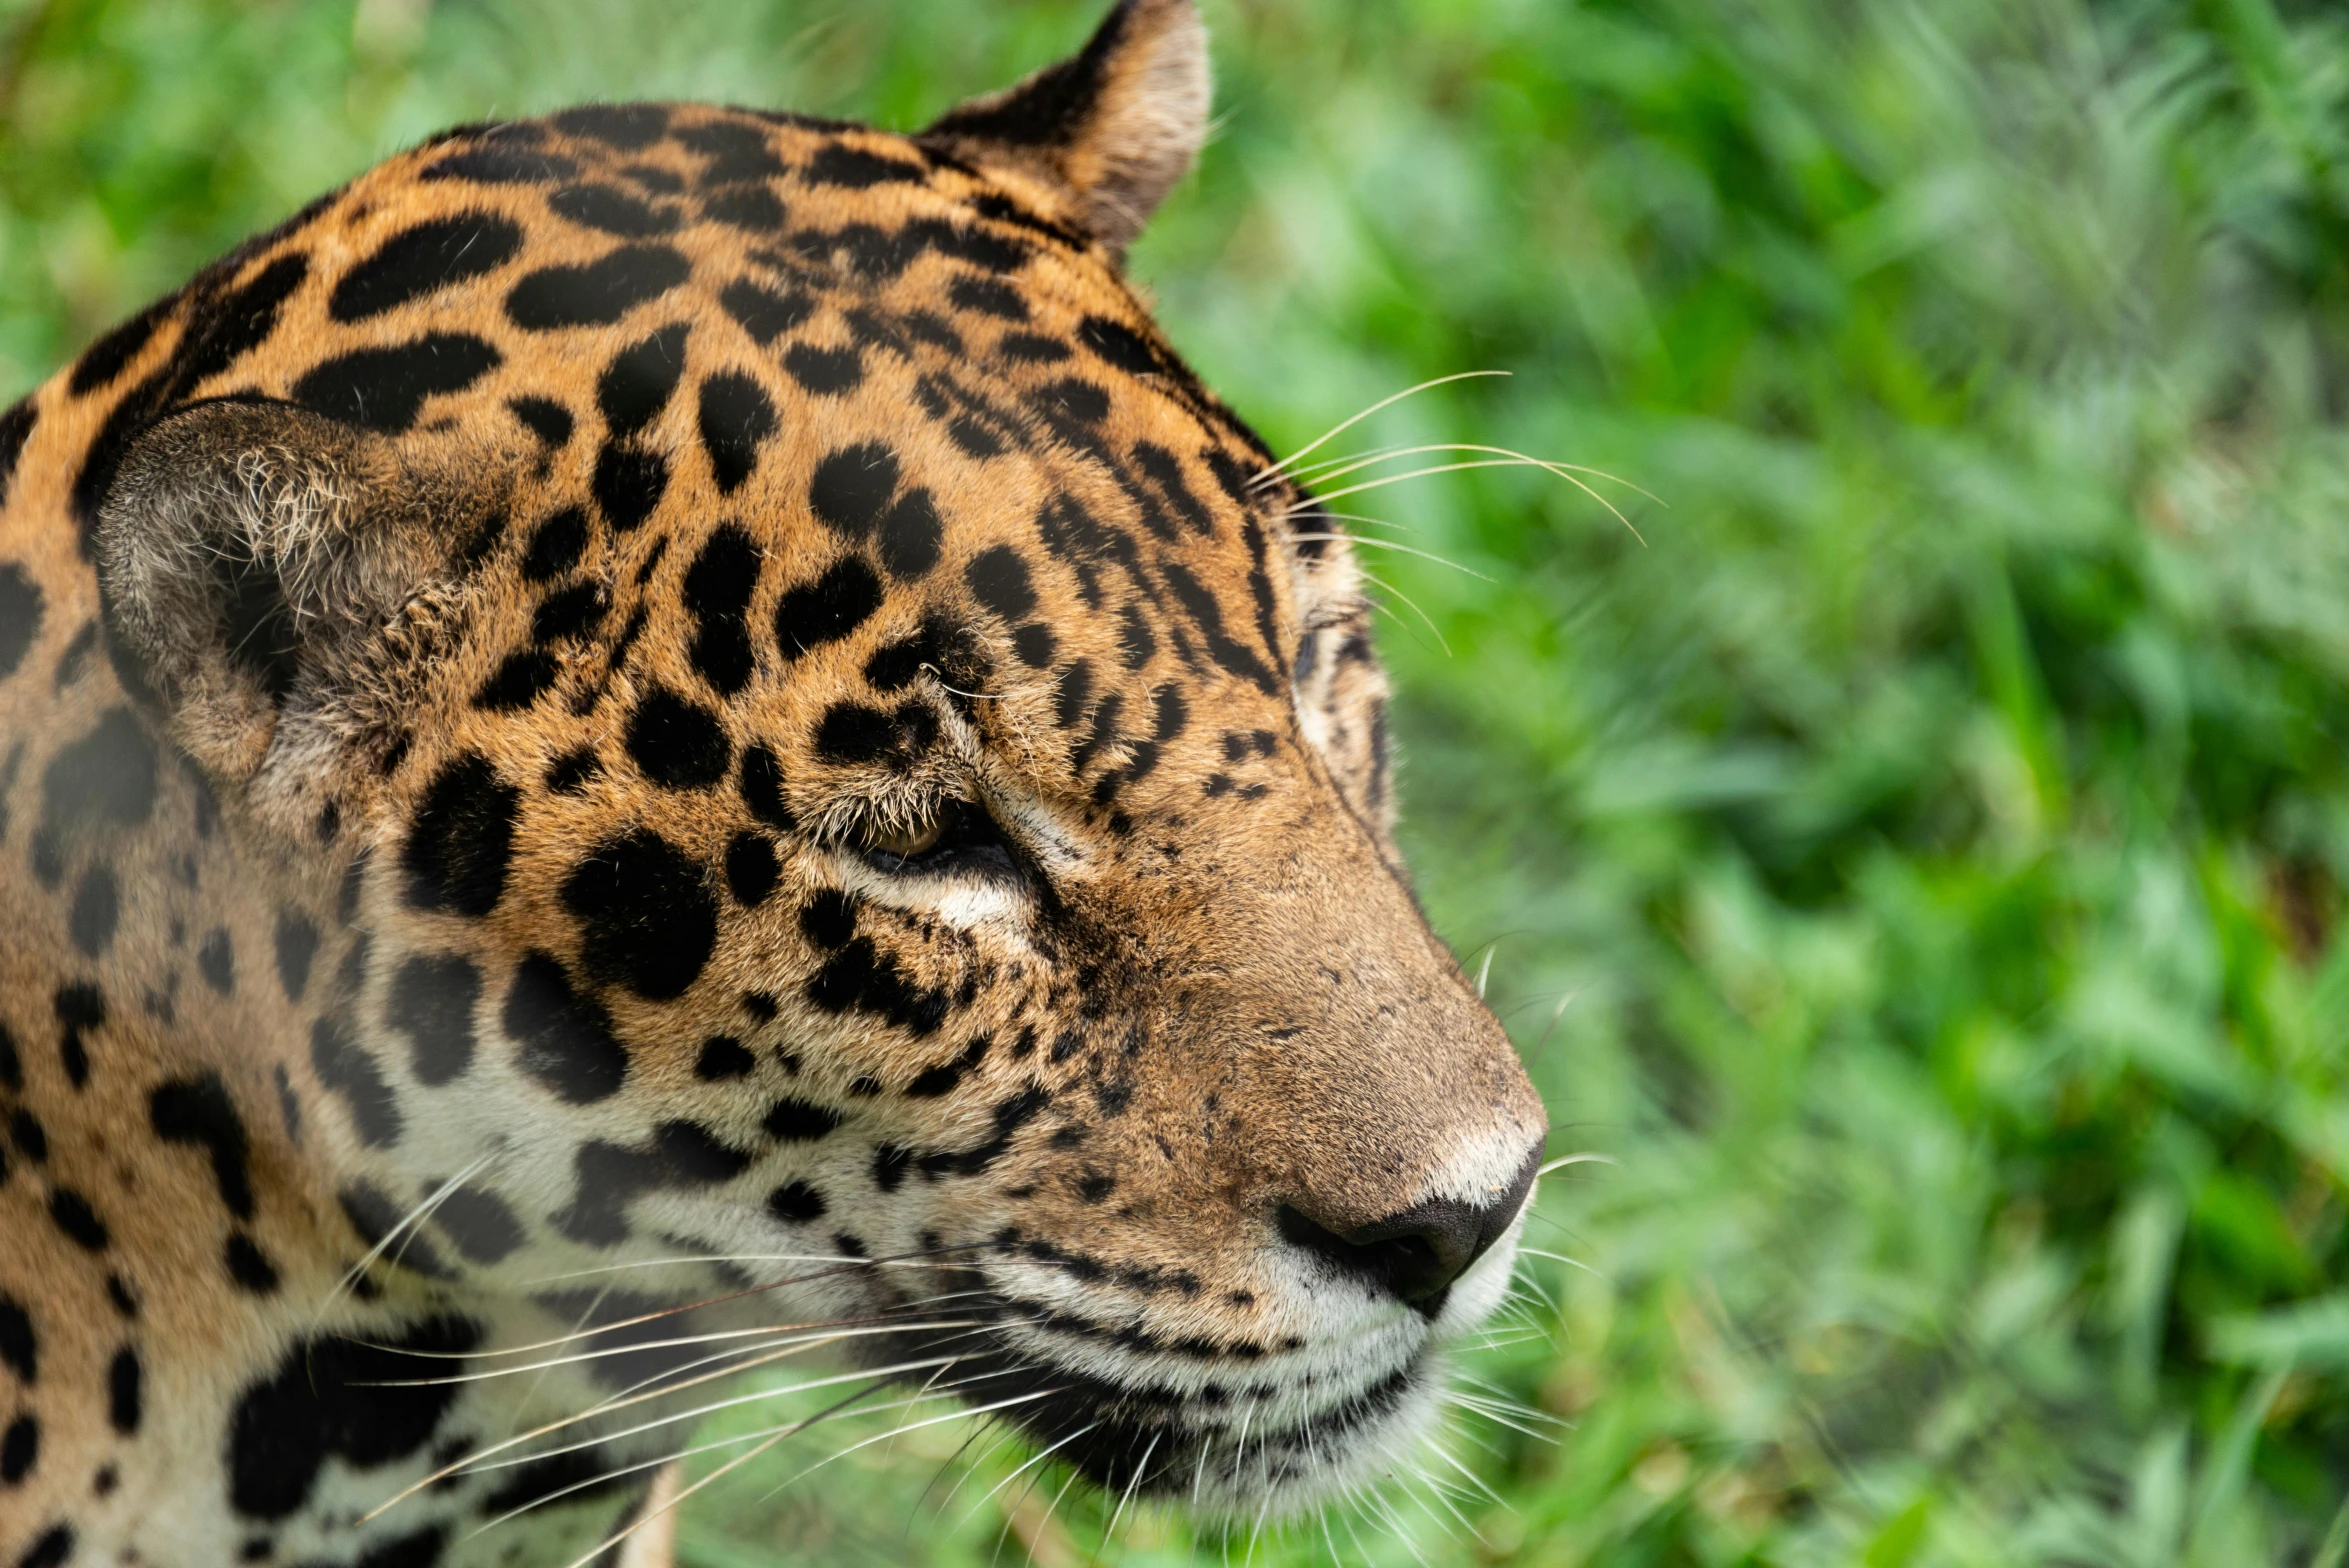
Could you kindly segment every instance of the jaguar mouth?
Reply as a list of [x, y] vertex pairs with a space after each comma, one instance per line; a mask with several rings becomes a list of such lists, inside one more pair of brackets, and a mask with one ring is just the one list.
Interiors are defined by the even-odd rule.
[[1385, 1369], [1362, 1374], [1371, 1354], [1310, 1366], [1296, 1353], [1209, 1363], [1181, 1375], [1139, 1371], [1113, 1376], [1019, 1344], [1006, 1345], [1003, 1331], [1033, 1320], [1031, 1304], [991, 1291], [992, 1301], [973, 1315], [990, 1319], [989, 1330], [909, 1333], [867, 1347], [865, 1354], [947, 1371], [926, 1374], [936, 1387], [953, 1387], [972, 1406], [1020, 1430], [1038, 1459], [1066, 1465], [1120, 1499], [1169, 1500], [1207, 1518], [1276, 1518], [1311, 1508], [1389, 1473], [1404, 1462], [1434, 1419], [1446, 1374], [1444, 1353], [1423, 1330], [1409, 1348], [1386, 1346]]

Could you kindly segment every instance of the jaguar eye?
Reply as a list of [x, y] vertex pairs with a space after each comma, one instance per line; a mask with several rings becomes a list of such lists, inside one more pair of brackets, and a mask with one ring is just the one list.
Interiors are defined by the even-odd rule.
[[922, 855], [938, 847], [945, 837], [945, 818], [940, 814], [918, 828], [880, 829], [867, 832], [862, 845], [868, 852], [904, 859]]
[[869, 828], [855, 845], [866, 861], [882, 871], [902, 875], [973, 871], [1017, 875], [1018, 864], [1011, 847], [991, 814], [982, 806], [967, 801], [951, 800], [942, 803], [929, 820], [915, 828]]

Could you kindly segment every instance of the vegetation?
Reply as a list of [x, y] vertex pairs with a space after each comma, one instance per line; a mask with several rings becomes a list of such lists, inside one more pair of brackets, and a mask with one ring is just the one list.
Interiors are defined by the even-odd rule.
[[[711, 1487], [684, 1536], [689, 1564], [1240, 1561], [1580, 1564], [2321, 1564], [2349, 1554], [2349, 946], [2337, 935], [2349, 841], [2349, 17], [2303, 0], [1209, 0], [1222, 76], [1220, 136], [1134, 260], [1184, 351], [1285, 451], [1395, 389], [1474, 369], [1347, 432], [1345, 444], [1485, 442], [1607, 470], [1661, 498], [1592, 478], [1633, 528], [1581, 491], [1526, 469], [1469, 469], [1348, 498], [1404, 550], [1384, 550], [1414, 859], [1436, 922], [1489, 978], [1571, 1149], [1610, 1155], [1544, 1184], [1520, 1309], [1469, 1361], [1478, 1377], [1564, 1422], [1544, 1441], [1466, 1412], [1450, 1442], [1478, 1485], [1437, 1462], [1405, 1500], [1249, 1540], [1031, 1482], [954, 1420], [906, 1433], [772, 1490], [849, 1439], [812, 1435]], [[1095, 0], [358, 0], [0, 0], [0, 398], [34, 382], [104, 324], [323, 187], [444, 123], [598, 96], [704, 96], [914, 122], [1072, 46]]]

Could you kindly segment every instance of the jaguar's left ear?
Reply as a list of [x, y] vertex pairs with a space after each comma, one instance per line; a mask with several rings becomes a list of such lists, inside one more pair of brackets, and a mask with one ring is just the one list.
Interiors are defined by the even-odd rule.
[[1189, 169], [1205, 137], [1212, 93], [1205, 32], [1192, 0], [1121, 0], [1081, 52], [1031, 75], [1007, 90], [968, 101], [934, 122], [920, 136], [971, 162], [1020, 174], [1044, 183], [1061, 199], [1068, 216], [1121, 256], [1165, 196]]

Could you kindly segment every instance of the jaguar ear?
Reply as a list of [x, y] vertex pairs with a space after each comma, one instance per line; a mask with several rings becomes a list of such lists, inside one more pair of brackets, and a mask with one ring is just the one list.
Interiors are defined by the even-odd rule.
[[[288, 806], [332, 787], [321, 775], [337, 751], [375, 724], [389, 725], [388, 675], [416, 639], [418, 594], [452, 574], [451, 530], [466, 528], [449, 503], [463, 492], [403, 456], [389, 437], [280, 403], [226, 401], [202, 405], [162, 420], [130, 441], [99, 508], [94, 547], [104, 617], [117, 669], [153, 702], [175, 740], [218, 781], [236, 789], [276, 780]], [[488, 513], [488, 503], [455, 500], [456, 512]]]
[[1191, 0], [1121, 0], [1081, 52], [1035, 73], [1007, 90], [969, 101], [949, 112], [920, 134], [982, 167], [1006, 168], [1044, 183], [1062, 197], [1073, 219], [1121, 256], [1168, 192], [1187, 173], [1205, 137], [1212, 92], [1205, 29]]

